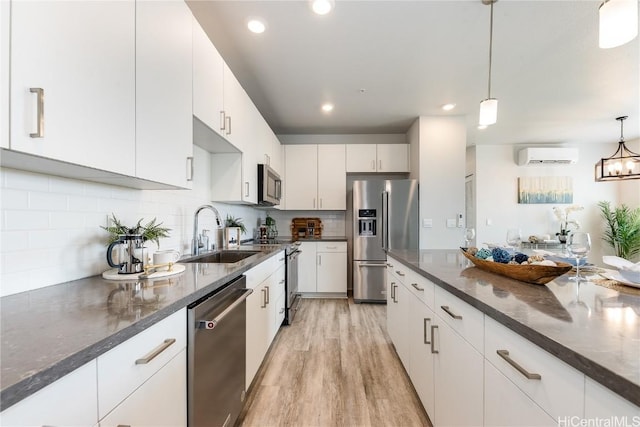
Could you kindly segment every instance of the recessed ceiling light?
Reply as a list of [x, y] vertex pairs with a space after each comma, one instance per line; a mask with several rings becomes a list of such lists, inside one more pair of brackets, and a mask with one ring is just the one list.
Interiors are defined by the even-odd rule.
[[483, 130], [487, 128], [489, 126], [485, 125], [479, 125], [476, 127], [480, 130]]
[[454, 103], [449, 103], [442, 105], [441, 109], [442, 108], [445, 111], [449, 111], [453, 110], [456, 106], [456, 104]]
[[312, 10], [317, 14], [321, 15], [325, 15], [329, 13], [334, 8], [335, 4], [335, 0], [311, 0], [311, 6]]
[[323, 112], [327, 113], [331, 112], [334, 108], [334, 105], [330, 103], [324, 103], [321, 108]]
[[252, 18], [247, 21], [247, 26], [250, 31], [257, 34], [263, 33], [266, 29], [266, 25], [261, 19], [257, 18]]

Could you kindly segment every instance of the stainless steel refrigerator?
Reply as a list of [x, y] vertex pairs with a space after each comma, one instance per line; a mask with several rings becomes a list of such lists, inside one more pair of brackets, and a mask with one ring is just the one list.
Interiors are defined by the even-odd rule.
[[419, 244], [418, 213], [418, 180], [402, 180], [362, 180], [353, 182], [353, 294], [355, 302], [386, 302], [386, 249], [418, 249]]

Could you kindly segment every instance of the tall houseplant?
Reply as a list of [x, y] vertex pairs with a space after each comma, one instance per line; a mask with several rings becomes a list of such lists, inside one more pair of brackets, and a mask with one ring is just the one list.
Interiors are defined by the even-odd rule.
[[612, 209], [609, 201], [602, 201], [597, 204], [601, 210], [601, 214], [606, 224], [603, 239], [608, 244], [614, 249], [616, 256], [629, 260], [631, 260], [640, 254], [640, 207], [632, 209], [624, 204], [618, 207]]

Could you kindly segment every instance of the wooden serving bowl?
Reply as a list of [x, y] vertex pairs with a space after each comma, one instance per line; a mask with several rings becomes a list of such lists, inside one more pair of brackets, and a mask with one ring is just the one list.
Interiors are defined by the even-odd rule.
[[560, 262], [556, 262], [557, 266], [535, 265], [525, 265], [507, 264], [481, 259], [467, 253], [465, 248], [461, 248], [463, 255], [473, 263], [477, 267], [482, 270], [517, 280], [532, 284], [543, 285], [559, 276], [560, 276], [571, 270], [573, 266], [567, 263]]

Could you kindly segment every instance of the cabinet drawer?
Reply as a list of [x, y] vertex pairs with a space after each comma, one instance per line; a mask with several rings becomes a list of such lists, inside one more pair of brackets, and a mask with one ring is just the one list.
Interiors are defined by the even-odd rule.
[[403, 282], [410, 291], [421, 301], [426, 304], [429, 308], [433, 309], [435, 302], [435, 285], [430, 281], [412, 270], [408, 270]]
[[281, 251], [260, 263], [246, 272], [245, 272], [247, 288], [253, 289], [267, 278], [280, 266], [284, 264], [284, 251]]
[[473, 307], [450, 293], [439, 287], [435, 287], [435, 313], [448, 324], [477, 350], [483, 355], [484, 341], [484, 317], [483, 313]]
[[[582, 416], [584, 409], [583, 399], [584, 391], [584, 375], [521, 336], [492, 319], [487, 317], [485, 323], [485, 358], [554, 419], [567, 416]], [[526, 373], [539, 375], [540, 378], [527, 379]], [[498, 355], [499, 350], [503, 356]]]
[[[145, 330], [97, 358], [98, 398], [99, 419], [101, 419], [184, 348], [186, 348], [186, 309], [182, 309]], [[176, 339], [171, 344], [170, 339]], [[157, 351], [161, 351], [154, 357]]]
[[346, 242], [318, 242], [316, 247], [317, 252], [347, 252], [347, 247]]
[[410, 270], [405, 266], [401, 263], [391, 258], [387, 258], [387, 270], [396, 278], [402, 283], [407, 283], [407, 275]]

